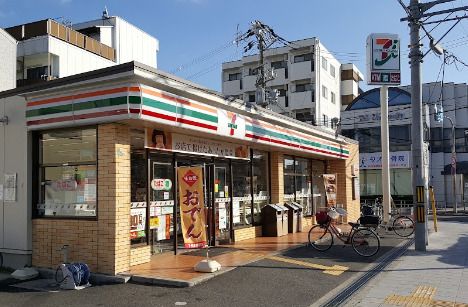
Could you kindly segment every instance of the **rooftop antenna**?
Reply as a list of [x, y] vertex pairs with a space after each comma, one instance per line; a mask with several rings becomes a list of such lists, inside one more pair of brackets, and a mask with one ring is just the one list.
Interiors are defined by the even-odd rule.
[[102, 14], [102, 19], [108, 19], [109, 17], [108, 11], [106, 6], [105, 6], [103, 11]]

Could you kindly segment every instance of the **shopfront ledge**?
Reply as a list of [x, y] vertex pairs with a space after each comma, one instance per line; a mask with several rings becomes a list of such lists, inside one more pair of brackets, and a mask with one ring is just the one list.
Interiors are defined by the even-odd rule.
[[[126, 283], [130, 280], [130, 276], [126, 276], [121, 274], [112, 276], [113, 275], [108, 275], [99, 273], [95, 273], [91, 272], [90, 282], [92, 285], [115, 284], [121, 284]], [[34, 268], [39, 272], [39, 276], [42, 278], [49, 279], [54, 279], [55, 277], [55, 270], [47, 268], [36, 268], [38, 267]]]

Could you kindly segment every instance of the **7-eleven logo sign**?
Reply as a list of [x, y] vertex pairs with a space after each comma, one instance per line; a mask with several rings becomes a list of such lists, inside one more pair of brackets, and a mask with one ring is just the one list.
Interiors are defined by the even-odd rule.
[[391, 59], [398, 58], [399, 54], [399, 40], [395, 39], [385, 38], [376, 38], [375, 43], [378, 47], [379, 52], [377, 54], [375, 59], [374, 57], [374, 65], [377, 66], [381, 66], [388, 62]]
[[228, 119], [230, 116], [230, 122], [228, 122], [228, 128], [230, 129], [229, 134], [229, 135], [233, 136], [235, 132], [235, 129], [237, 129], [237, 123], [236, 125], [237, 115], [234, 113], [228, 112]]

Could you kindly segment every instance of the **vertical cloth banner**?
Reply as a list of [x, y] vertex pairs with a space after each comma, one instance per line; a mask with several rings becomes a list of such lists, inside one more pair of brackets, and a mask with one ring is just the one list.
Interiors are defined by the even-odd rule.
[[183, 234], [185, 248], [201, 248], [205, 247], [207, 242], [206, 237], [204, 203], [203, 180], [203, 169], [200, 167], [178, 167], [177, 171], [179, 190], [179, 197], [182, 232]]
[[328, 207], [332, 206], [336, 206], [337, 183], [336, 175], [337, 174], [323, 174], [324, 185], [326, 194], [327, 204]]

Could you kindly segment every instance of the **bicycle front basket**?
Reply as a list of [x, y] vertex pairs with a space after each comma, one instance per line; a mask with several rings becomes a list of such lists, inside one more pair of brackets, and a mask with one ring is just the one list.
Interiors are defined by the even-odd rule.
[[323, 225], [327, 223], [328, 222], [330, 218], [327, 213], [328, 212], [320, 211], [315, 214], [316, 220], [316, 221], [319, 225]]

